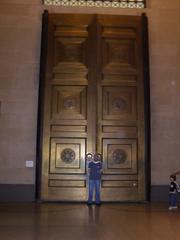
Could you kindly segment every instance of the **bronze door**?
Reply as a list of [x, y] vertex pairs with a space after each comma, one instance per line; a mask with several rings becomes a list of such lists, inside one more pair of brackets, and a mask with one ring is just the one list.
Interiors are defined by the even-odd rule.
[[145, 169], [144, 146], [144, 103], [142, 49], [142, 24], [141, 17], [122, 16], [90, 15], [50, 14], [48, 18], [48, 28], [46, 66], [45, 74], [42, 130], [41, 189], [40, 199], [54, 201], [85, 201], [87, 197], [85, 153], [90, 152], [98, 152], [103, 154], [102, 201], [141, 201], [145, 199]]

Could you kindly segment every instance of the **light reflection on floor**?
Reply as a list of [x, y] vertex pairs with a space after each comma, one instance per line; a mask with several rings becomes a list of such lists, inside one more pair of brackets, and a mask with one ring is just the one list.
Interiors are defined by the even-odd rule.
[[39, 204], [31, 203], [16, 203], [12, 204], [0, 204], [0, 239], [4, 240], [82, 240], [147, 240], [180, 240], [180, 210], [169, 212], [167, 204], [109, 204], [107, 203], [100, 206], [94, 206], [89, 207], [85, 204], [81, 204], [43, 203]]

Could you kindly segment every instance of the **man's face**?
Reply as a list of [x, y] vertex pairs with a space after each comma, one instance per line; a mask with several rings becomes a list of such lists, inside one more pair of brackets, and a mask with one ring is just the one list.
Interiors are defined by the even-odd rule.
[[170, 181], [172, 182], [176, 180], [172, 177], [170, 177]]
[[94, 157], [94, 161], [97, 162], [99, 161], [99, 156], [95, 154]]
[[91, 161], [93, 158], [92, 153], [91, 155], [90, 153], [86, 155], [86, 157], [87, 161]]

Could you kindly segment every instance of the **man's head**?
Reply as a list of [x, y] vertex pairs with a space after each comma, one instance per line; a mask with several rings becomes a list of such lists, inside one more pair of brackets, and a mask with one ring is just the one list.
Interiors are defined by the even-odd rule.
[[170, 180], [172, 181], [176, 181], [176, 175], [170, 175]]
[[94, 156], [94, 161], [96, 162], [100, 162], [102, 159], [102, 157], [100, 153], [96, 153]]
[[91, 153], [87, 153], [85, 157], [87, 161], [89, 161], [93, 160], [93, 154]]

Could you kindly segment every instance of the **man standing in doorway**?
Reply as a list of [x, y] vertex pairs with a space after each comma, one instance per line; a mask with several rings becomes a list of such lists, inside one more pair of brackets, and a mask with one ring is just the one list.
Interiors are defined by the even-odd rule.
[[100, 205], [101, 204], [100, 193], [101, 178], [102, 166], [102, 159], [101, 154], [97, 153], [94, 156], [93, 161], [89, 162], [88, 166], [89, 180], [89, 192], [88, 201], [88, 205], [91, 205], [93, 202], [93, 195], [95, 189], [95, 203], [96, 205]]

